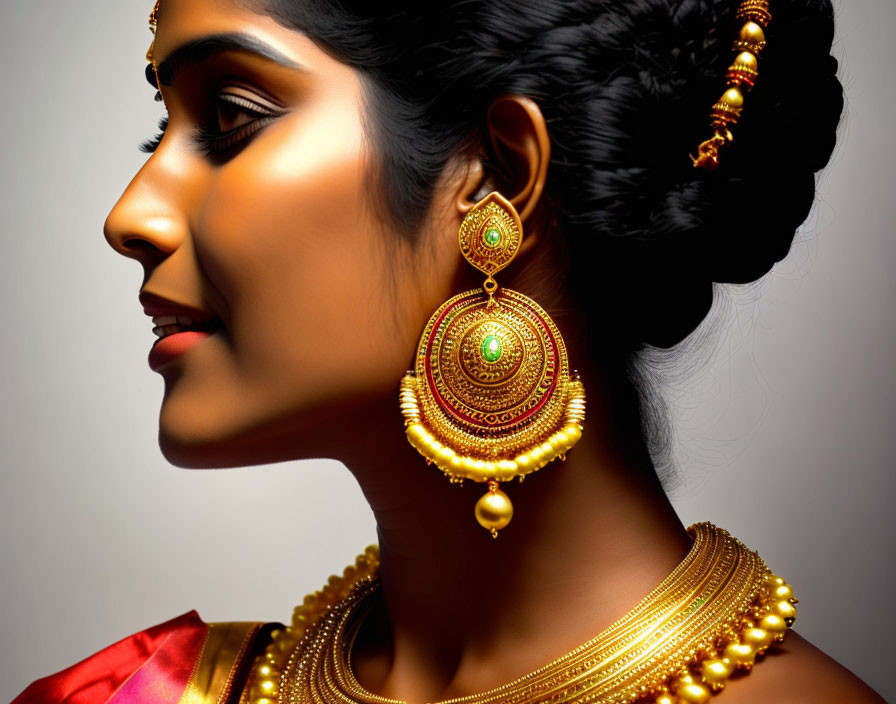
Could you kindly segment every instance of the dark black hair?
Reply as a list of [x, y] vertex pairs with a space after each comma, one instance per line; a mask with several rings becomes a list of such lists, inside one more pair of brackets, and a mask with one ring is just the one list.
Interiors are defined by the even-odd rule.
[[379, 189], [388, 215], [406, 237], [417, 237], [436, 184], [452, 156], [467, 148], [490, 150], [483, 133], [488, 106], [499, 96], [519, 93], [537, 101], [546, 119], [553, 147], [544, 205], [568, 255], [567, 287], [581, 307], [604, 352], [611, 344], [619, 359], [630, 358], [645, 345], [672, 347], [695, 329], [711, 307], [714, 282], [748, 282], [758, 279], [787, 254], [797, 228], [806, 219], [815, 196], [815, 175], [831, 158], [844, 98], [831, 50], [834, 28], [831, 0], [771, 0], [772, 14], [756, 86], [749, 94], [733, 143], [722, 150], [720, 168], [711, 174], [693, 167], [689, 157], [709, 134], [709, 109], [725, 88], [724, 74], [734, 55], [731, 46], [741, 24], [734, 18], [740, 0], [414, 0], [246, 0], [284, 25], [304, 32], [330, 54], [358, 70], [364, 79], [371, 134], [379, 155]]
[[622, 344], [671, 346], [692, 331], [710, 308], [712, 282], [747, 282], [759, 278], [786, 255], [797, 227], [805, 220], [815, 195], [814, 174], [828, 162], [844, 100], [831, 49], [834, 27], [831, 0], [774, 0], [757, 85], [747, 96], [744, 116], [735, 129], [735, 141], [722, 151], [720, 170], [710, 174], [693, 168], [688, 156], [709, 133], [708, 109], [724, 90], [724, 74], [733, 57], [731, 46], [740, 24], [734, 19], [739, 0], [516, 0], [510, 4], [491, 0], [377, 0], [256, 0], [252, 3], [284, 24], [304, 32], [335, 57], [357, 69], [366, 78], [372, 125], [380, 158], [381, 194], [396, 225], [411, 238], [417, 234], [439, 177], [455, 152], [479, 140], [489, 104], [504, 93], [533, 97], [548, 121], [553, 153], [545, 195], [570, 253], [569, 285], [587, 312], [593, 299], [604, 322], [613, 309], [612, 338]]

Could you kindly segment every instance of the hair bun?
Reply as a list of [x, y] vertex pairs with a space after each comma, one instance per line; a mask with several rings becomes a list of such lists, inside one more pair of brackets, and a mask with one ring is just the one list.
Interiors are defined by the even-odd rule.
[[486, 0], [364, 3], [359, 0], [262, 0], [261, 5], [287, 26], [295, 26], [364, 75], [373, 141], [377, 145], [380, 193], [395, 230], [411, 240], [419, 237], [437, 182], [450, 159], [480, 137], [489, 105], [501, 95], [518, 94], [535, 98], [546, 118], [552, 139], [552, 158], [545, 194], [571, 263], [568, 284], [597, 331], [612, 326], [612, 339], [627, 349], [645, 342], [667, 346], [684, 338], [702, 320], [712, 301], [712, 282], [746, 282], [760, 277], [785, 255], [814, 198], [814, 174], [830, 159], [843, 100], [831, 51], [834, 24], [831, 0], [774, 0], [756, 86], [748, 93], [733, 143], [724, 149], [719, 169], [709, 174], [693, 167], [689, 156], [707, 135], [709, 110], [723, 87], [740, 23], [736, 19], [739, 0], [565, 0], [561, 2], [523, 0], [507, 5]]
[[[731, 40], [736, 34], [736, 2], [711, 3], [719, 15], [711, 18], [701, 0], [685, 0], [674, 15], [672, 38], [630, 39], [638, 44], [639, 84], [618, 92], [599, 124], [603, 144], [614, 142], [618, 150], [612, 155], [602, 147], [586, 194], [593, 195], [592, 210], [573, 217], [580, 230], [577, 248], [593, 256], [572, 259], [583, 262], [598, 255], [611, 257], [615, 264], [604, 272], [614, 281], [615, 293], [628, 304], [615, 323], [627, 327], [633, 343], [644, 342], [664, 347], [675, 345], [695, 329], [711, 307], [713, 283], [746, 283], [760, 278], [788, 254], [795, 233], [808, 215], [815, 197], [815, 173], [829, 163], [844, 102], [837, 61], [830, 53], [833, 36], [833, 11], [829, 0], [777, 0], [755, 86], [747, 95], [742, 116], [734, 131], [734, 141], [721, 152], [719, 168], [711, 172], [694, 168], [687, 156], [707, 133], [709, 108], [723, 87], [726, 70], [732, 59]], [[594, 227], [613, 244], [608, 248], [596, 247], [584, 228]], [[582, 295], [588, 268], [581, 263], [575, 277]], [[655, 3], [635, 2], [645, 11]], [[605, 94], [609, 88], [602, 84], [596, 94]]]

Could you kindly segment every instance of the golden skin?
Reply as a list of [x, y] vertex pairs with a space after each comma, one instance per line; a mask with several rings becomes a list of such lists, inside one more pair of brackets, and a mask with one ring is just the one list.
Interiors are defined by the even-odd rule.
[[[247, 33], [303, 68], [290, 68], [243, 51], [230, 51], [179, 69], [172, 83], [161, 88], [171, 121], [161, 144], [132, 181], [107, 219], [105, 235], [117, 252], [140, 261], [146, 271], [143, 291], [221, 317], [225, 329], [160, 370], [166, 384], [160, 417], [160, 444], [168, 460], [185, 467], [232, 466], [317, 457], [341, 459], [357, 478], [376, 516], [383, 562], [383, 605], [365, 624], [352, 661], [360, 682], [377, 693], [415, 703], [470, 694], [520, 676], [583, 642], [620, 616], [672, 570], [689, 547], [687, 535], [652, 472], [642, 447], [627, 447], [611, 428], [612, 405], [601, 392], [601, 373], [586, 358], [574, 303], [555, 288], [560, 266], [535, 224], [551, 149], [546, 125], [536, 104], [511, 95], [493, 104], [487, 120], [493, 150], [515, 173], [515, 182], [496, 184], [484, 175], [478, 158], [458, 156], [438, 186], [421, 247], [414, 249], [390, 232], [369, 197], [375, 146], [366, 140], [362, 87], [356, 72], [327, 55], [306, 37], [263, 16], [223, 0], [164, 0], [155, 45], [158, 60], [200, 35]], [[533, 296], [557, 321], [590, 396], [586, 434], [565, 463], [548, 466], [510, 494], [516, 509], [513, 523], [495, 542], [472, 519], [472, 506], [483, 487], [455, 488], [425, 464], [404, 438], [397, 402], [398, 381], [411, 363], [422, 326], [441, 301], [481, 281], [457, 250], [456, 230], [471, 205], [496, 186], [518, 207], [526, 227], [523, 251], [498, 282]], [[726, 690], [723, 701], [881, 701], [851, 674], [791, 632], [784, 651]], [[216, 114], [211, 94], [233, 95], [276, 107], [280, 114], [230, 157], [209, 158], [192, 138], [198, 122]], [[243, 124], [252, 118], [225, 109], [216, 130]], [[484, 587], [501, 599], [481, 599]]]
[[[161, 87], [171, 119], [166, 137], [110, 214], [106, 229], [109, 240], [123, 252], [150, 264], [144, 290], [220, 315], [226, 329], [162, 371], [167, 386], [160, 422], [162, 448], [173, 462], [186, 465], [225, 464], [289, 459], [306, 446], [300, 426], [311, 426], [322, 401], [352, 400], [362, 393], [383, 394], [388, 379], [402, 375], [408, 353], [395, 343], [396, 336], [413, 343], [417, 321], [424, 320], [426, 303], [440, 294], [410, 286], [402, 299], [383, 307], [382, 295], [389, 292], [386, 239], [370, 216], [364, 197], [365, 172], [358, 82], [350, 69], [333, 61], [306, 39], [261, 16], [235, 10], [203, 11], [211, 3], [167, 2], [155, 49], [159, 58], [190, 37], [240, 30], [240, 14], [253, 17], [253, 35], [307, 67], [307, 72], [285, 68], [242, 52], [216, 57], [196, 69], [179, 72], [174, 85]], [[200, 109], [194, 96], [229, 70], [238, 78], [223, 81], [222, 92], [241, 87], [246, 96], [266, 92], [284, 105], [285, 115], [263, 129], [235, 159], [217, 166], [194, 148], [190, 133]], [[300, 419], [267, 439], [268, 456], [242, 455], [238, 438], [287, 417]], [[168, 256], [161, 261], [141, 248], [129, 252], [126, 238], [143, 238]], [[420, 261], [419, 281], [437, 287], [433, 273]], [[394, 308], [394, 328], [382, 313]], [[440, 285], [450, 293], [444, 274]], [[321, 430], [307, 427], [313, 437]]]

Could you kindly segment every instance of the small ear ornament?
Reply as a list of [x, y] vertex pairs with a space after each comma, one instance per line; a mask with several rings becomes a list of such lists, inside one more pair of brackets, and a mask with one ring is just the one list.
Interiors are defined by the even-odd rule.
[[500, 483], [526, 476], [565, 454], [581, 438], [585, 411], [585, 391], [576, 373], [570, 375], [565, 344], [553, 320], [538, 304], [521, 293], [499, 287], [493, 275], [510, 264], [519, 251], [524, 231], [514, 206], [495, 191], [478, 203], [466, 216], [458, 233], [460, 249], [467, 261], [487, 276], [481, 288], [465, 291], [444, 302], [432, 315], [420, 338], [413, 368], [401, 381], [400, 404], [408, 439], [429, 464], [434, 464], [456, 484], [466, 479], [488, 484], [488, 490], [475, 505], [475, 518], [494, 536], [510, 522], [514, 510], [509, 498], [500, 488]]

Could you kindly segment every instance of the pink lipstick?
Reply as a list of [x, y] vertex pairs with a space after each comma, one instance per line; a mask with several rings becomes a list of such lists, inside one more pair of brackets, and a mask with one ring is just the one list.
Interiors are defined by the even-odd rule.
[[186, 330], [162, 337], [154, 343], [150, 351], [148, 359], [150, 367], [155, 371], [164, 365], [184, 354], [207, 338], [214, 334], [210, 331], [198, 330]]
[[145, 313], [153, 318], [153, 331], [159, 338], [152, 346], [148, 359], [150, 367], [155, 371], [183, 355], [219, 330], [223, 327], [221, 320], [198, 308], [174, 302], [144, 291], [140, 296]]

